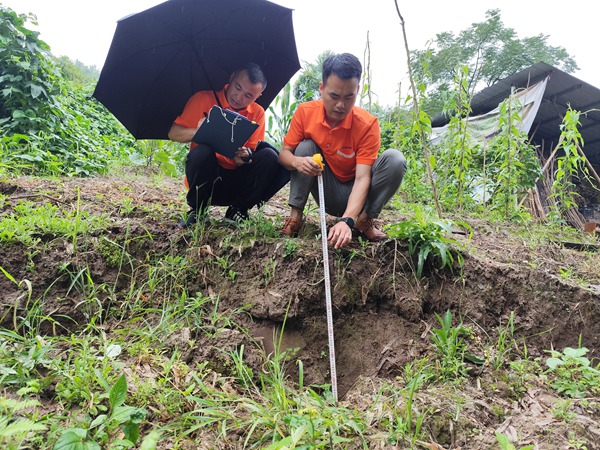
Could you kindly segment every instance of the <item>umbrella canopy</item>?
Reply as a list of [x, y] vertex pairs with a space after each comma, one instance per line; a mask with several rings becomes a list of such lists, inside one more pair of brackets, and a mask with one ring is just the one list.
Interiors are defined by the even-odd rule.
[[262, 68], [268, 80], [268, 86], [256, 102], [266, 108], [300, 67], [293, 30], [292, 10], [265, 0], [169, 0], [154, 7], [119, 20], [108, 54], [93, 95], [138, 139], [168, 139], [168, 132], [174, 120], [182, 111], [188, 99], [196, 92], [202, 90], [220, 90], [227, 83], [232, 72], [247, 62], [254, 62]]

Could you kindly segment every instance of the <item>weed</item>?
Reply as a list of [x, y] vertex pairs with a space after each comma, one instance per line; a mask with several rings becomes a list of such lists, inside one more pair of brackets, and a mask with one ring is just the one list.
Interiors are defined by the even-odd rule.
[[275, 278], [277, 265], [277, 260], [273, 257], [270, 258], [265, 261], [264, 276], [265, 285], [266, 287], [269, 283], [269, 282]]
[[575, 272], [573, 267], [568, 266], [568, 267], [563, 268], [559, 268], [559, 277], [564, 280], [571, 280], [576, 282], [580, 284], [580, 285], [587, 286], [588, 282], [584, 279], [582, 277], [576, 276]]
[[[498, 432], [496, 432], [496, 437], [501, 450], [517, 450], [517, 447], [515, 447], [515, 445], [511, 443], [508, 437], [502, 433]], [[519, 447], [519, 449], [518, 450], [532, 450], [536, 447], [533, 445], [526, 445], [528, 446]]]
[[0, 386], [15, 388], [20, 395], [40, 392], [52, 383], [52, 377], [45, 377], [42, 372], [53, 367], [53, 361], [52, 354], [55, 350], [54, 346], [39, 337], [22, 336], [12, 331], [1, 329], [0, 335]]
[[437, 352], [441, 357], [439, 364], [439, 368], [440, 376], [445, 380], [449, 380], [468, 375], [468, 370], [465, 361], [467, 346], [465, 339], [471, 336], [471, 329], [463, 326], [462, 322], [455, 327], [452, 326], [452, 315], [449, 309], [442, 318], [436, 312], [436, 316], [442, 327], [431, 331], [431, 339]]
[[284, 257], [289, 257], [295, 255], [298, 250], [299, 250], [300, 246], [297, 241], [298, 240], [294, 239], [286, 238], [283, 243]]
[[[434, 375], [432, 368], [428, 363], [428, 359], [424, 358], [408, 364], [404, 367], [402, 379], [405, 383], [403, 389], [396, 389], [387, 385], [380, 389], [376, 396], [376, 400], [371, 409], [380, 411], [377, 420], [387, 432], [387, 441], [392, 444], [408, 443], [412, 449], [418, 440], [422, 438], [422, 424], [430, 411], [420, 412], [413, 406], [416, 398], [416, 392], [428, 382]], [[403, 402], [403, 408], [399, 407]]]
[[129, 215], [134, 211], [136, 207], [131, 197], [123, 197], [121, 200], [119, 207], [119, 213], [124, 216], [128, 216]]
[[569, 422], [575, 417], [575, 413], [571, 410], [572, 404], [572, 400], [568, 399], [567, 400], [559, 401], [553, 406], [552, 410], [553, 416], [557, 419], [562, 421]]
[[56, 449], [74, 450], [79, 448], [98, 449], [109, 443], [113, 446], [118, 446], [122, 448], [129, 448], [135, 446], [140, 437], [139, 425], [148, 414], [146, 410], [126, 405], [125, 401], [127, 393], [127, 383], [124, 375], [120, 375], [112, 387], [106, 386], [108, 393], [102, 397], [108, 397], [109, 405], [105, 414], [99, 414], [93, 420], [80, 423], [86, 428], [75, 427], [67, 429], [61, 434], [54, 447]]
[[575, 348], [567, 347], [561, 352], [550, 350], [552, 356], [546, 359], [546, 364], [549, 369], [545, 372], [548, 376], [552, 386], [557, 392], [572, 398], [580, 398], [590, 395], [596, 395], [600, 394], [600, 365], [594, 368], [591, 364], [589, 359], [584, 356], [588, 353], [588, 348], [582, 347]]
[[[388, 226], [388, 231], [391, 237], [407, 240], [410, 254], [417, 255], [417, 269], [416, 274], [418, 278], [422, 277], [423, 269], [428, 256], [437, 257], [440, 261], [439, 269], [449, 266], [451, 269], [455, 258], [460, 268], [463, 264], [463, 255], [451, 246], [461, 246], [460, 242], [449, 236], [452, 232], [452, 223], [447, 220], [429, 220], [426, 215], [419, 210], [417, 210], [413, 219], [408, 220], [394, 224]], [[461, 225], [471, 229], [467, 224], [461, 223]]]
[[22, 411], [40, 406], [40, 403], [36, 400], [20, 400], [8, 399], [4, 396], [0, 396], [0, 443], [2, 447], [7, 450], [16, 450], [24, 447], [22, 445], [32, 433], [40, 432], [46, 429], [45, 425], [36, 421], [36, 416], [34, 413], [31, 417], [23, 417]]
[[106, 227], [106, 219], [102, 216], [95, 215], [91, 216], [86, 212], [78, 209], [67, 211], [60, 210], [57, 206], [49, 204], [41, 205], [30, 202], [19, 202], [14, 208], [14, 212], [2, 216], [0, 223], [0, 242], [10, 243], [19, 242], [30, 248], [34, 248], [40, 244], [39, 235], [64, 236], [74, 240], [80, 234]]
[[511, 311], [510, 315], [506, 324], [503, 328], [500, 322], [498, 329], [498, 337], [494, 346], [489, 349], [489, 353], [486, 358], [494, 369], [498, 369], [504, 365], [508, 356], [513, 349], [514, 343], [514, 311]]

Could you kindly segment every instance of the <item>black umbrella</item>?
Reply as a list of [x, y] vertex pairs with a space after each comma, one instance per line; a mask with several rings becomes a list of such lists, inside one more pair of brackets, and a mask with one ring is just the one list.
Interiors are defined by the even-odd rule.
[[265, 0], [169, 0], [154, 7], [119, 20], [108, 54], [93, 95], [138, 139], [166, 139], [172, 122], [180, 113], [191, 95], [200, 90], [220, 90], [227, 83], [232, 72], [246, 62], [253, 62], [261, 66], [268, 80], [268, 86], [257, 102], [266, 108], [300, 67], [293, 30], [292, 10]]

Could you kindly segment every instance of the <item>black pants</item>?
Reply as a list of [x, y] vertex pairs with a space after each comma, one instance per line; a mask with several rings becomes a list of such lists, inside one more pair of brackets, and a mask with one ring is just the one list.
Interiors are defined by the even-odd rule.
[[187, 202], [191, 209], [198, 211], [203, 211], [211, 205], [222, 206], [232, 206], [246, 210], [266, 202], [282, 188], [290, 179], [290, 172], [278, 163], [278, 153], [274, 148], [267, 146], [254, 153], [251, 163], [242, 165], [236, 169], [225, 169], [218, 165], [214, 150], [206, 145], [199, 145], [189, 152], [186, 162], [186, 175], [189, 186], [187, 197]]

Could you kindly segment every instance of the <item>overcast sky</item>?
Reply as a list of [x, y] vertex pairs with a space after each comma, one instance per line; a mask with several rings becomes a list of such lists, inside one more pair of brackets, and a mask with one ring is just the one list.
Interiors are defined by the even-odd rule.
[[[409, 89], [402, 31], [394, 0], [274, 0], [279, 4], [294, 9], [294, 25], [300, 61], [314, 62], [319, 54], [328, 49], [337, 52], [351, 52], [363, 60], [368, 32], [371, 51], [372, 90], [377, 96], [377, 103], [390, 106], [397, 102], [399, 83], [403, 97]], [[549, 36], [548, 43], [553, 46], [563, 46], [575, 59], [581, 70], [572, 75], [600, 88], [600, 65], [595, 42], [596, 16], [582, 2], [565, 7], [541, 6], [535, 2], [519, 0], [472, 0], [452, 2], [397, 1], [405, 21], [409, 49], [424, 49], [437, 33], [445, 31], [461, 32], [473, 23], [483, 22], [487, 9], [500, 8], [502, 20], [506, 27], [514, 28], [520, 38], [544, 34]], [[0, 3], [20, 13], [33, 13], [38, 17], [40, 38], [50, 45], [53, 55], [63, 56], [102, 68], [119, 18], [140, 11], [162, 2], [161, 0], [105, 0], [89, 2], [82, 0], [0, 0]]]

